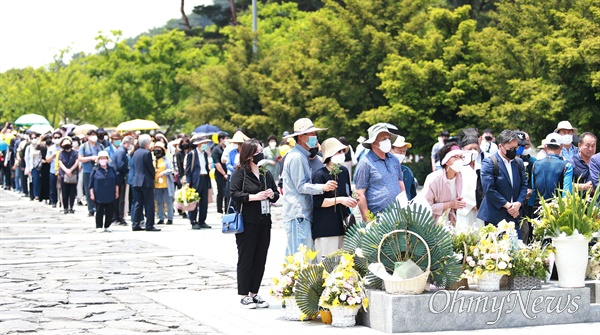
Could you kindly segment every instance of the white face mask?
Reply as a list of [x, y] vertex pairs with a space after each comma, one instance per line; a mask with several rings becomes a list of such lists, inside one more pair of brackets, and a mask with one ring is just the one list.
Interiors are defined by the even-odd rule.
[[55, 144], [59, 144], [60, 140], [61, 139], [54, 139], [51, 141]]
[[32, 144], [35, 145], [39, 144], [39, 139], [35, 138], [37, 139], [33, 139], [32, 142]]
[[273, 142], [269, 142], [269, 146], [271, 149], [275, 149], [276, 147], [276, 142], [272, 141]]
[[337, 154], [331, 157], [331, 162], [335, 164], [343, 164], [345, 161], [345, 155], [343, 154]]
[[238, 149], [239, 147], [239, 145], [237, 144], [233, 144], [233, 149]]
[[461, 172], [464, 165], [462, 164], [464, 164], [463, 160], [457, 160], [449, 167], [453, 170], [458, 173], [459, 172]]
[[379, 142], [379, 147], [382, 152], [386, 153], [390, 152], [391, 148], [391, 141], [388, 139], [384, 140]]
[[87, 139], [91, 142], [96, 143], [98, 139], [98, 137], [94, 135], [92, 136], [91, 136]]
[[531, 148], [527, 148], [529, 149], [524, 149], [522, 153], [522, 156], [527, 156], [531, 154]]
[[443, 137], [438, 137], [438, 142], [443, 144], [444, 142], [444, 141]]
[[79, 143], [78, 142], [74, 142], [72, 145], [74, 149], [80, 148], [79, 147]]
[[405, 154], [394, 154], [394, 156], [398, 159], [400, 163], [404, 163], [403, 162], [405, 158]]
[[565, 145], [569, 145], [572, 144], [573, 140], [573, 135], [567, 134], [566, 135], [562, 135], [563, 144]]
[[470, 164], [473, 161], [477, 160], [479, 153], [477, 150], [468, 150], [464, 160], [463, 162], [463, 166], [464, 165]]

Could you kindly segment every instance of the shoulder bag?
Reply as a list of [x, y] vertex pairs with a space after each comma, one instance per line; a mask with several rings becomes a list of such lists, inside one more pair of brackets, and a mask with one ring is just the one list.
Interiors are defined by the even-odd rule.
[[[236, 212], [234, 207], [230, 205], [232, 198], [230, 198], [229, 207], [229, 213], [225, 214], [222, 219], [222, 233], [227, 234], [236, 234], [244, 232], [244, 226], [242, 214], [243, 206], [243, 202], [240, 206], [240, 211]], [[246, 176], [246, 172], [244, 170], [244, 174], [242, 188], [242, 193], [244, 190]]]

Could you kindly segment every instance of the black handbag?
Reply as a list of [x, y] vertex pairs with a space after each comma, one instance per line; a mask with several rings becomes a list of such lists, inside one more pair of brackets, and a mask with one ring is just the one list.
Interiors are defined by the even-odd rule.
[[[238, 234], [244, 232], [244, 226], [242, 214], [243, 206], [243, 202], [240, 206], [240, 212], [235, 211], [235, 207], [231, 206], [232, 196], [229, 203], [229, 213], [225, 214], [222, 219], [222, 233], [227, 234]], [[242, 191], [244, 190], [246, 174], [244, 170], [244, 178], [243, 180]]]

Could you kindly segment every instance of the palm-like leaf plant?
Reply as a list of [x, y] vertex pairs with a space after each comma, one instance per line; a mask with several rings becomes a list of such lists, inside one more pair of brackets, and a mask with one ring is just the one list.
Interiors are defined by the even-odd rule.
[[[390, 274], [394, 269], [394, 263], [410, 258], [424, 270], [427, 266], [427, 253], [425, 248], [416, 237], [405, 234], [394, 234], [384, 241], [379, 255], [378, 247], [384, 235], [394, 230], [401, 229], [407, 229], [420, 235], [427, 243], [431, 252], [431, 275], [430, 282], [439, 287], [444, 287], [458, 280], [462, 271], [461, 265], [456, 262], [453, 253], [451, 234], [442, 226], [436, 224], [430, 213], [420, 206], [403, 209], [395, 201], [384, 211], [379, 219], [367, 227], [363, 224], [357, 225], [355, 229], [348, 230], [344, 244], [344, 250], [353, 254], [359, 248], [364, 259], [365, 267], [369, 264], [381, 261]], [[382, 290], [383, 286], [382, 281], [367, 270], [366, 279], [368, 285]]]
[[324, 283], [323, 275], [324, 267], [321, 263], [316, 265], [310, 265], [301, 271], [298, 278], [295, 288], [295, 296], [296, 302], [306, 319], [313, 319], [319, 312], [318, 303], [321, 295], [324, 289], [323, 285]]

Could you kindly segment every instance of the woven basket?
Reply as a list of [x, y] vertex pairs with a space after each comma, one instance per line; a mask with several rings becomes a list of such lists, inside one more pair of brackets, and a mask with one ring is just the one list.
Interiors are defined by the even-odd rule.
[[384, 240], [393, 234], [405, 232], [416, 236], [426, 247], [428, 258], [428, 264], [426, 270], [421, 274], [413, 278], [405, 279], [384, 280], [384, 286], [387, 293], [392, 294], [404, 295], [413, 294], [421, 294], [424, 290], [427, 283], [427, 280], [430, 274], [431, 258], [431, 253], [428, 245], [424, 239], [418, 234], [408, 230], [398, 229], [384, 235], [378, 246], [378, 262], [381, 262], [381, 250]]
[[508, 288], [515, 290], [522, 290], [541, 289], [542, 287], [541, 279], [536, 277], [528, 276], [520, 276], [514, 277], [510, 276], [508, 280]]
[[295, 296], [293, 296], [285, 298], [285, 303], [284, 318], [289, 321], [301, 321], [303, 320], [302, 316], [303, 314], [299, 308], [296, 302]]
[[331, 307], [330, 309], [332, 317], [332, 326], [337, 327], [353, 327], [356, 323], [356, 316], [358, 312], [362, 305], [356, 305], [354, 306], [343, 306]]
[[495, 272], [484, 272], [482, 276], [478, 280], [476, 291], [492, 292], [500, 290], [500, 281], [503, 275]]

